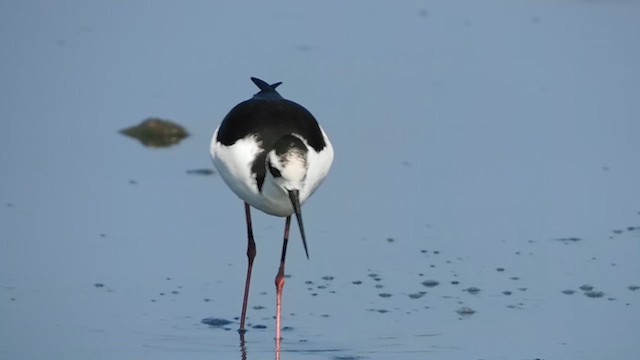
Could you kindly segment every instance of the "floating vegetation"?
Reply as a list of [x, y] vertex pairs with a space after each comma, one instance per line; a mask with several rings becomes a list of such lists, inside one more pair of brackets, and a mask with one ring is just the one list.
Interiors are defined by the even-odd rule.
[[427, 293], [424, 291], [420, 291], [420, 292], [409, 294], [408, 297], [412, 299], [418, 299], [424, 296]]
[[206, 318], [201, 320], [201, 324], [202, 323], [211, 327], [215, 327], [217, 328], [224, 327], [233, 323], [232, 321], [220, 318], [213, 318], [209, 317], [211, 318]]
[[466, 317], [467, 317], [472, 315], [476, 313], [476, 311], [469, 307], [462, 307], [455, 311], [461, 316]]
[[151, 147], [168, 147], [179, 143], [180, 141], [189, 136], [189, 133], [180, 125], [172, 121], [158, 118], [148, 118], [137, 125], [118, 131], [122, 134], [139, 140], [144, 146]]
[[421, 283], [421, 284], [426, 287], [434, 287], [440, 284], [439, 283], [439, 282], [435, 280], [426, 280]]
[[463, 290], [473, 295], [474, 295], [478, 294], [481, 290], [480, 288], [473, 286]]
[[584, 292], [584, 295], [591, 298], [600, 298], [604, 296], [604, 292], [600, 291], [591, 290]]
[[583, 291], [590, 291], [594, 289], [594, 286], [587, 284], [585, 284], [579, 287], [579, 289]]

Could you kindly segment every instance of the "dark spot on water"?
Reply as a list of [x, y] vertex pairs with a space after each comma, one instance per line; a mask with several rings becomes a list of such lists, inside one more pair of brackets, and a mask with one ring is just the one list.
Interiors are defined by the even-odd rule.
[[308, 280], [304, 282], [306, 283], [305, 284], [309, 285], [314, 284], [314, 282], [309, 280]]
[[203, 298], [204, 302], [209, 302], [212, 300], [209, 298], [204, 298], [204, 300]]
[[380, 284], [376, 284], [374, 287], [377, 289], [385, 288], [384, 287], [384, 285]]
[[334, 277], [330, 275], [325, 275], [327, 276], [323, 276], [322, 279], [326, 281], [329, 281], [334, 280]]
[[426, 9], [422, 8], [418, 10], [418, 15], [423, 18], [427, 18], [429, 15], [429, 11]]
[[520, 279], [519, 277], [515, 276], [511, 277], [510, 278], [510, 279], [516, 281]]
[[255, 329], [267, 329], [267, 326], [265, 325], [259, 324], [257, 325], [253, 325], [252, 328]]
[[135, 126], [123, 129], [119, 131], [122, 134], [139, 140], [144, 146], [151, 147], [168, 147], [178, 143], [185, 138], [189, 136], [189, 133], [180, 125], [172, 121], [158, 118], [149, 118]]
[[138, 182], [136, 180], [130, 179], [129, 182], [130, 185], [136, 185]]
[[512, 295], [512, 292], [507, 290], [505, 291], [503, 291], [502, 294], [508, 296]]
[[218, 328], [219, 327], [223, 327], [233, 323], [232, 321], [220, 318], [213, 318], [209, 317], [211, 318], [206, 318], [201, 320], [201, 323], [209, 326]]
[[386, 309], [368, 309], [368, 311], [381, 313], [382, 314], [387, 313], [390, 311]]
[[289, 326], [284, 326], [282, 329], [282, 331], [293, 331], [294, 329], [293, 327]]
[[616, 234], [621, 234], [625, 231], [621, 230], [613, 230], [613, 233]]
[[290, 274], [285, 274], [285, 276], [283, 276], [287, 279], [291, 278], [293, 276]]
[[207, 176], [215, 174], [215, 171], [212, 169], [207, 168], [203, 168], [201, 169], [194, 169], [186, 170], [186, 174], [193, 175], [198, 175]]
[[385, 240], [389, 243], [392, 243], [396, 241], [394, 238], [389, 237], [390, 238], [388, 238]]
[[437, 255], [438, 254], [440, 254], [440, 251], [439, 250], [436, 250], [432, 252]]
[[167, 277], [164, 279], [168, 281], [172, 279], [171, 277]]
[[317, 288], [320, 289], [326, 289], [327, 286], [325, 285], [318, 285]]
[[627, 287], [629, 288], [628, 289], [632, 291], [638, 291], [636, 290], [640, 289], [640, 286], [636, 285], [631, 285]]
[[571, 295], [575, 293], [577, 291], [570, 289], [565, 289], [567, 290], [562, 290], [562, 293], [566, 295]]
[[328, 314], [321, 314], [320, 316], [324, 318], [328, 318], [331, 316]]
[[366, 357], [362, 356], [355, 356], [347, 355], [345, 356], [335, 356], [331, 359], [334, 360], [357, 360], [366, 359]]
[[363, 284], [362, 283], [362, 281], [358, 280], [354, 281], [352, 281], [352, 284], [359, 285]]
[[439, 282], [435, 280], [426, 280], [421, 283], [421, 284], [426, 287], [434, 287], [440, 284], [439, 283]]
[[502, 267], [498, 267], [497, 269], [496, 267], [496, 271], [500, 272], [504, 272], [506, 270]]
[[299, 44], [295, 46], [295, 49], [301, 52], [309, 52], [313, 49], [307, 44]]
[[165, 294], [166, 293], [163, 292], [159, 293], [159, 296], [164, 296]]
[[154, 303], [158, 300], [155, 299], [151, 299], [150, 301]]
[[578, 242], [583, 240], [583, 239], [576, 237], [568, 237], [564, 238], [557, 238], [553, 240], [558, 241], [566, 244], [567, 243], [573, 243]]
[[523, 309], [524, 303], [521, 302], [519, 303], [506, 306], [511, 309]]
[[175, 290], [174, 289], [171, 293], [175, 295], [179, 294], [179, 291]]
[[261, 310], [265, 309], [265, 306], [260, 305], [257, 305], [253, 306], [253, 309], [256, 310]]
[[474, 295], [478, 294], [481, 290], [480, 288], [471, 286], [473, 287], [470, 287], [462, 290]]
[[591, 298], [600, 298], [604, 296], [604, 292], [600, 291], [590, 290], [589, 291], [585, 291], [584, 295]]
[[388, 293], [382, 293], [378, 294], [378, 296], [384, 298], [388, 298], [392, 296], [392, 294]]
[[427, 293], [423, 291], [420, 292], [414, 293], [407, 295], [412, 299], [418, 299], [422, 297]]
[[472, 315], [476, 313], [476, 311], [469, 307], [462, 307], [455, 311], [461, 316], [466, 317], [467, 317]]
[[107, 235], [105, 233], [101, 233], [98, 235], [102, 238], [105, 238]]
[[449, 282], [453, 285], [459, 285], [460, 283], [459, 281], [456, 280]]
[[429, 251], [422, 249], [424, 250], [420, 250], [421, 253], [425, 254]]
[[102, 283], [94, 283], [94, 287], [99, 288], [103, 288], [105, 285]]
[[585, 284], [581, 286], [580, 285], [579, 289], [585, 291], [590, 291], [594, 289], [594, 286], [587, 284]]
[[316, 295], [317, 297], [318, 293], [311, 293], [310, 295], [315, 297]]

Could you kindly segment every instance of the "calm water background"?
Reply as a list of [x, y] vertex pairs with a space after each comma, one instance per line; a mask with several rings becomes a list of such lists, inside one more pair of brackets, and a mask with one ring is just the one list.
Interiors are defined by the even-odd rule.
[[[242, 205], [217, 177], [186, 174], [187, 170], [212, 168], [207, 149], [212, 132], [231, 107], [256, 92], [249, 76], [284, 82], [280, 94], [307, 106], [331, 136], [337, 154], [333, 172], [304, 209], [311, 259], [306, 260], [296, 231], [290, 246], [285, 301], [283, 359], [635, 359], [640, 349], [640, 160], [640, 4], [636, 1], [439, 1], [315, 3], [289, 1], [270, 3], [134, 1], [1, 1], [0, 6], [0, 310], [0, 357], [8, 359], [240, 359], [236, 322], [226, 330], [199, 323], [205, 317], [232, 319], [239, 315], [246, 259]], [[256, 213], [254, 217], [258, 247], [249, 323], [267, 327], [247, 332], [248, 359], [273, 357], [274, 281], [281, 243], [282, 220]], [[150, 149], [116, 132], [154, 115], [182, 123], [193, 136], [169, 149]]]

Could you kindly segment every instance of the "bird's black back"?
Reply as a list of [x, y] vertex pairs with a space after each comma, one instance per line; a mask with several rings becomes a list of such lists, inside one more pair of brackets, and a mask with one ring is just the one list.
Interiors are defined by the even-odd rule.
[[319, 126], [316, 120], [310, 112], [302, 106], [292, 101], [282, 98], [274, 88], [280, 83], [269, 85], [261, 80], [251, 78], [262, 90], [253, 97], [237, 105], [226, 115], [219, 128], [216, 140], [226, 146], [230, 146], [239, 140], [253, 135], [261, 144], [262, 150], [252, 165], [252, 172], [255, 173], [259, 189], [261, 190], [265, 175], [265, 156], [273, 147], [277, 140], [286, 135], [296, 134], [304, 138], [309, 146], [318, 152], [325, 148], [326, 144]]

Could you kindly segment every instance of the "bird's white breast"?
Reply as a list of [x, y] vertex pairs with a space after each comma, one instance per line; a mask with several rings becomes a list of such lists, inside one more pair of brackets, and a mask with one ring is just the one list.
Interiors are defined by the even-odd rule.
[[[217, 141], [218, 130], [216, 130], [211, 141], [210, 152], [214, 164], [224, 181], [236, 195], [253, 207], [269, 214], [282, 217], [291, 215], [293, 211], [288, 194], [283, 190], [275, 187], [269, 173], [265, 178], [265, 182], [262, 187], [263, 193], [259, 191], [255, 177], [251, 170], [255, 157], [262, 151], [261, 144], [253, 135], [236, 141], [233, 145], [226, 146]], [[302, 139], [309, 149], [307, 156], [308, 169], [306, 179], [299, 196], [301, 205], [311, 196], [324, 180], [328, 173], [333, 160], [333, 148], [328, 138], [321, 128], [326, 146], [318, 153]], [[264, 196], [265, 191], [268, 195]]]

